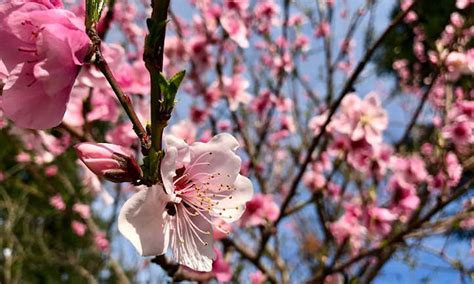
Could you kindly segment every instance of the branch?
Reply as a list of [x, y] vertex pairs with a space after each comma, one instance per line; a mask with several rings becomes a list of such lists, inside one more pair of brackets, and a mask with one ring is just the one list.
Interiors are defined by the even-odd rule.
[[93, 44], [93, 50], [92, 61], [95, 66], [99, 69], [108, 81], [122, 106], [123, 107], [133, 126], [133, 128], [139, 139], [142, 147], [142, 152], [146, 153], [150, 147], [149, 138], [134, 109], [131, 100], [128, 96], [124, 94], [119, 85], [105, 59], [102, 54], [101, 49], [101, 40], [94, 29], [89, 29], [87, 32]]
[[[303, 163], [302, 163], [296, 176], [292, 183], [289, 191], [281, 206], [281, 213], [279, 217], [274, 224], [276, 227], [283, 217], [283, 215], [290, 203], [307, 168], [312, 159], [312, 155], [326, 131], [327, 127], [336, 111], [340, 105], [343, 99], [351, 90], [358, 77], [366, 66], [378, 47], [380, 46], [391, 31], [398, 25], [420, 0], [414, 0], [412, 4], [404, 11], [399, 14], [390, 24], [372, 46], [365, 54], [350, 77], [346, 82], [343, 87], [338, 98], [330, 109], [328, 116], [321, 129], [319, 134], [313, 139]], [[262, 238], [262, 243], [259, 254], [260, 256], [262, 254], [265, 246], [271, 236], [271, 232], [266, 232]]]
[[153, 149], [159, 153], [162, 149], [162, 140], [164, 128], [166, 127], [170, 114], [163, 114], [160, 110], [160, 106], [163, 99], [159, 82], [160, 74], [163, 70], [164, 45], [166, 33], [167, 18], [170, 1], [168, 0], [152, 0], [152, 13], [151, 18], [148, 19], [149, 33], [146, 38], [143, 57], [146, 67], [150, 74], [151, 88], [151, 141]]

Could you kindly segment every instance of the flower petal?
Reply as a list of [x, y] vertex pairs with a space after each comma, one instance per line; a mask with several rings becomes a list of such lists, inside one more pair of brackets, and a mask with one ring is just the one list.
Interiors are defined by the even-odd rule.
[[217, 199], [210, 197], [212, 199], [219, 202], [218, 205], [214, 206], [210, 213], [214, 216], [221, 218], [226, 222], [233, 222], [237, 220], [241, 217], [245, 210], [245, 206], [246, 202], [252, 199], [253, 193], [253, 186], [250, 179], [239, 174], [237, 177], [233, 186], [235, 190], [229, 192], [229, 197], [220, 199]]
[[125, 236], [134, 246], [141, 255], [146, 256], [151, 256], [164, 254], [168, 249], [170, 235], [169, 220], [170, 216], [166, 212], [165, 208], [167, 200], [163, 190], [161, 186], [154, 186], [154, 187], [143, 189], [133, 195], [123, 206], [120, 212], [118, 220], [118, 228], [121, 234]]
[[[174, 223], [171, 244], [174, 257], [179, 263], [197, 271], [208, 272], [212, 270], [212, 263], [216, 256], [213, 247], [212, 228], [211, 224], [204, 219], [201, 215], [194, 216], [190, 215], [182, 205], [180, 205], [174, 218]], [[192, 222], [199, 230], [194, 227], [191, 223]]]

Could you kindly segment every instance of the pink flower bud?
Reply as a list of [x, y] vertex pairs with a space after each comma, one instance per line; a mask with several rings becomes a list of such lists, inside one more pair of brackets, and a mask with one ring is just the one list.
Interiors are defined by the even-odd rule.
[[87, 167], [99, 177], [103, 177], [113, 182], [133, 182], [139, 179], [142, 175], [142, 171], [134, 159], [133, 155], [126, 149], [117, 145], [105, 143], [79, 143], [75, 148], [78, 156]]

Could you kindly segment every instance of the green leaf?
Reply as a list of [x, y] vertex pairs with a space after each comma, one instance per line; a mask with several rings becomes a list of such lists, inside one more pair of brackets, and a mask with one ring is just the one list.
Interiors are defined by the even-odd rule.
[[172, 94], [174, 95], [172, 96], [176, 96], [178, 89], [181, 83], [184, 78], [186, 72], [184, 71], [186, 70], [182, 70], [174, 75], [169, 81], [169, 93]]
[[105, 0], [86, 0], [86, 17], [85, 21], [86, 29], [92, 28], [92, 27], [96, 25], [99, 20], [101, 16], [101, 14], [105, 5]]

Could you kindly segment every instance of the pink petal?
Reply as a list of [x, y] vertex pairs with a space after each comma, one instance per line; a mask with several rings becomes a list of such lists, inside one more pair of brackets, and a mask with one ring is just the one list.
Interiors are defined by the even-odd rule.
[[121, 234], [125, 236], [134, 246], [141, 255], [146, 256], [162, 255], [166, 252], [169, 245], [170, 237], [170, 230], [168, 220], [169, 216], [165, 210], [166, 202], [166, 198], [163, 190], [161, 186], [156, 185], [154, 187], [143, 189], [136, 193], [128, 200], [125, 203], [121, 209], [118, 220], [118, 228]]

